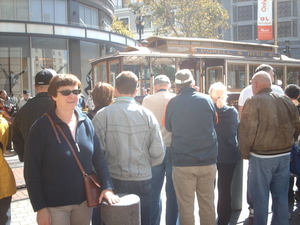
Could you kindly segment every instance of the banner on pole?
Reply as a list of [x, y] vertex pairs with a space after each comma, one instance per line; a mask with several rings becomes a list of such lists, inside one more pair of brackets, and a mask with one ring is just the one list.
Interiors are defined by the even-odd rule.
[[272, 20], [273, 22], [272, 11], [273, 11], [272, 6], [272, 0], [258, 0], [258, 4], [257, 15], [258, 15], [257, 22], [258, 36], [258, 40], [273, 40], [273, 25]]

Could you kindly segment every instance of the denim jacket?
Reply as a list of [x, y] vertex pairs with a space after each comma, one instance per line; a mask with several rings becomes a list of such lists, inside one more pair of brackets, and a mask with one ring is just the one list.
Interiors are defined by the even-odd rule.
[[151, 172], [151, 167], [158, 165], [163, 161], [165, 150], [164, 144], [158, 123], [152, 112], [136, 103], [134, 99], [129, 97], [120, 97], [111, 105], [100, 110], [95, 116], [92, 121], [106, 158], [111, 177], [122, 180], [133, 181], [138, 181], [150, 179], [152, 177]]

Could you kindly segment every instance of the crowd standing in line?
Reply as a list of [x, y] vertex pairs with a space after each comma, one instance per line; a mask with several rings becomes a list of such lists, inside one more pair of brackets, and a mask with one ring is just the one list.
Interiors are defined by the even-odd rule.
[[136, 75], [129, 71], [124, 71], [116, 77], [114, 95], [116, 99], [113, 104], [102, 109], [96, 114], [92, 121], [94, 126], [102, 148], [105, 153], [105, 156], [116, 193], [122, 193], [135, 194], [140, 197], [141, 211], [141, 224], [146, 225], [150, 225], [150, 214], [151, 192], [152, 189], [151, 184], [151, 167], [161, 164], [165, 154], [165, 149], [158, 122], [153, 113], [135, 102], [134, 98], [137, 92], [138, 83], [138, 79]]
[[[102, 192], [99, 198], [100, 203], [104, 197], [110, 204], [119, 202], [118, 196], [113, 193], [113, 186], [104, 156], [103, 152], [100, 147], [100, 144], [90, 120], [87, 116], [80, 112], [77, 107], [79, 95], [81, 92], [81, 83], [76, 76], [68, 74], [58, 74], [51, 79], [48, 89], [49, 95], [54, 104], [54, 109], [47, 112], [51, 119], [45, 115], [38, 119], [31, 128], [26, 141], [25, 151], [24, 176], [26, 183], [28, 192], [33, 208], [37, 213], [37, 218], [38, 224], [52, 225], [67, 224], [89, 225], [92, 212], [92, 209], [87, 206], [83, 181], [83, 176], [68, 144], [62, 135], [59, 131], [55, 132], [55, 127], [60, 127], [70, 142], [73, 148], [77, 150], [75, 154], [79, 158], [84, 169], [87, 174], [91, 174], [94, 168], [98, 176], [102, 187]], [[55, 126], [51, 124], [52, 119]]]
[[231, 215], [231, 186], [234, 173], [237, 163], [240, 158], [240, 156], [237, 139], [238, 117], [238, 113], [235, 107], [231, 106], [228, 106], [226, 101], [227, 97], [227, 89], [225, 85], [219, 82], [211, 85], [209, 90], [209, 94], [213, 101], [215, 105], [218, 118], [215, 127], [217, 135], [218, 141], [218, 155], [217, 160], [218, 180], [217, 184], [218, 192], [218, 197], [217, 210], [218, 218], [217, 225], [228, 225]]
[[[230, 188], [234, 171], [240, 157], [237, 138], [238, 115], [241, 119], [239, 131], [239, 143], [243, 158], [249, 160], [247, 195], [251, 219], [255, 213], [253, 224], [266, 224], [267, 215], [268, 195], [264, 194], [270, 190], [273, 200], [273, 220], [282, 225], [288, 224], [288, 211], [287, 202], [289, 177], [288, 164], [289, 151], [300, 131], [299, 114], [295, 115], [296, 98], [288, 99], [279, 86], [271, 85], [274, 80], [274, 70], [270, 65], [263, 64], [258, 67], [250, 85], [242, 91], [239, 100], [239, 112], [226, 104], [227, 92], [226, 87], [219, 82], [210, 86], [209, 95], [199, 93], [192, 74], [186, 69], [178, 71], [175, 76], [176, 96], [168, 91], [171, 83], [167, 76], [159, 75], [154, 80], [154, 95], [143, 96], [142, 108], [134, 99], [137, 93], [138, 79], [134, 73], [125, 70], [116, 77], [115, 90], [110, 84], [98, 82], [91, 93], [95, 108], [85, 115], [78, 108], [81, 92], [81, 83], [75, 75], [56, 75], [55, 71], [44, 69], [37, 73], [35, 79], [35, 88], [38, 94], [27, 102], [17, 113], [13, 125], [13, 137], [14, 147], [21, 162], [25, 161], [24, 172], [29, 195], [39, 224], [60, 224], [68, 219], [65, 212], [71, 213], [71, 224], [89, 224], [92, 216], [92, 210], [86, 206], [82, 175], [68, 145], [62, 136], [58, 140], [44, 113], [48, 112], [55, 124], [60, 126], [72, 144], [85, 169], [89, 173], [95, 168], [104, 189], [99, 200], [106, 198], [111, 204], [120, 201], [115, 193], [132, 193], [140, 196], [141, 206], [142, 225], [159, 225], [161, 214], [161, 189], [166, 176], [166, 224], [194, 225], [194, 197], [196, 192], [201, 224], [214, 225], [216, 221], [214, 201], [214, 184], [217, 170], [218, 174], [217, 188], [219, 192], [217, 210], [218, 216], [217, 225], [228, 224], [231, 213], [231, 199]], [[15, 192], [15, 185], [10, 186], [11, 193], [2, 199], [0, 190], [0, 203], [9, 206], [12, 192]], [[94, 208], [92, 224], [100, 224], [100, 208]], [[277, 120], [269, 120], [276, 111]], [[273, 172], [266, 174], [266, 165]], [[0, 94], [8, 101], [3, 89]], [[5, 179], [12, 183], [12, 178], [8, 175]], [[0, 220], [4, 213], [0, 209]], [[282, 135], [282, 130], [289, 130]], [[256, 132], [264, 134], [255, 136]], [[5, 214], [7, 218], [9, 207]]]
[[166, 178], [166, 182], [165, 186], [166, 194], [166, 208], [165, 223], [169, 225], [176, 225], [178, 218], [178, 209], [176, 196], [172, 178], [172, 166], [170, 163], [168, 158], [170, 149], [171, 139], [171, 132], [167, 131], [162, 123], [164, 118], [166, 106], [168, 104], [169, 100], [176, 96], [174, 94], [169, 92], [171, 85], [170, 79], [165, 75], [158, 75], [154, 80], [154, 95], [147, 95], [143, 100], [142, 105], [151, 111], [155, 116], [159, 124], [165, 146], [166, 147], [165, 156], [163, 162], [159, 165], [155, 166], [151, 168], [152, 176], [152, 183], [151, 206], [151, 225], [160, 225], [161, 214], [162, 210], [161, 193], [165, 176]]

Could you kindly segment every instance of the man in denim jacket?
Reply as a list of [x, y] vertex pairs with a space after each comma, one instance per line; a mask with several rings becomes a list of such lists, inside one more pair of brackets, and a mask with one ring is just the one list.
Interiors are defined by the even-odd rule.
[[93, 119], [93, 124], [105, 155], [116, 193], [124, 193], [135, 194], [140, 197], [141, 205], [141, 224], [146, 225], [150, 225], [150, 219], [151, 179], [151, 167], [161, 164], [164, 158], [165, 149], [159, 125], [153, 113], [135, 102], [134, 97], [137, 92], [138, 77], [130, 71], [125, 71], [116, 76], [115, 93], [115, 97], [117, 98], [113, 104], [100, 110]]

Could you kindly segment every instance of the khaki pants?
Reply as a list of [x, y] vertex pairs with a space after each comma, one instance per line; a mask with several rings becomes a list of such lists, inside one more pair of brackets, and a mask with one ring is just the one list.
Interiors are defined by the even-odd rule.
[[215, 225], [215, 217], [214, 194], [214, 185], [216, 174], [216, 164], [205, 166], [177, 167], [173, 166], [172, 176], [178, 204], [179, 211], [180, 225], [195, 225], [194, 212], [194, 205], [195, 191], [196, 193], [199, 207], [199, 211], [200, 221], [201, 225]]
[[89, 225], [90, 223], [92, 212], [92, 208], [89, 208], [86, 201], [85, 201], [79, 205], [71, 205], [56, 207], [47, 207], [50, 212], [52, 221], [51, 225]]

